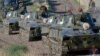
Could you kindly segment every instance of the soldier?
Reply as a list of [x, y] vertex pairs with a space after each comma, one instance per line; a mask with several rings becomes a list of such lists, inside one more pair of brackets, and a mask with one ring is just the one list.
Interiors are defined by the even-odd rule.
[[48, 16], [48, 11], [46, 6], [41, 6], [40, 8], [41, 16], [45, 18], [49, 17]]
[[83, 13], [83, 10], [80, 10], [82, 13], [80, 20], [82, 23], [81, 24], [83, 28], [85, 31], [89, 29], [90, 28], [90, 24], [89, 24], [85, 13]]

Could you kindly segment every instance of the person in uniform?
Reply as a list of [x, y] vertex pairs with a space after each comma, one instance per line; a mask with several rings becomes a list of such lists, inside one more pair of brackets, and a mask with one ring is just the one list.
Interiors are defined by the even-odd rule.
[[87, 18], [85, 14], [84, 12], [83, 14], [83, 9], [81, 8], [79, 8], [79, 12], [82, 14], [80, 19], [81, 23], [80, 23], [82, 26], [84, 31], [85, 29], [85, 31], [89, 29], [90, 27], [89, 23], [87, 22]]
[[48, 18], [48, 11], [46, 6], [41, 6], [40, 9], [40, 13], [43, 18]]

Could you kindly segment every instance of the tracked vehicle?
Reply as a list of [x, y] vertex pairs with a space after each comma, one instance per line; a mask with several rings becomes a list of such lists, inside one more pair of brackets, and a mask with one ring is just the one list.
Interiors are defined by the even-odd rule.
[[[86, 19], [88, 24], [91, 25], [89, 24], [93, 25], [91, 26], [86, 30], [85, 31], [82, 27], [84, 23], [85, 22], [81, 21], [82, 15], [84, 14], [76, 15], [68, 15], [60, 16], [63, 18], [58, 18], [60, 19], [56, 21], [58, 22], [50, 27], [49, 38], [48, 37], [49, 41], [49, 45], [51, 52], [52, 56], [69, 56], [82, 55], [82, 53], [84, 54], [84, 52], [83, 52], [80, 51], [89, 50], [89, 48], [93, 45], [97, 46], [95, 47], [100, 47], [98, 44], [100, 44], [100, 43], [96, 41], [100, 41], [100, 34], [99, 29], [96, 28], [92, 17], [89, 15], [91, 14], [87, 15], [87, 13], [84, 15], [86, 16], [85, 19]], [[92, 23], [88, 22], [91, 21], [92, 21]]]

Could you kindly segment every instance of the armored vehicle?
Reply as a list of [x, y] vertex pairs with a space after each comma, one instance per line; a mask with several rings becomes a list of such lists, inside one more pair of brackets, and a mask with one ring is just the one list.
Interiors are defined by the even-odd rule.
[[[95, 23], [93, 20], [92, 16], [88, 13], [85, 13], [85, 17], [84, 20], [82, 19], [83, 17], [83, 14], [76, 15], [72, 14], [74, 15], [65, 15], [60, 17], [59, 20], [56, 21], [56, 24], [55, 24], [50, 27], [49, 38], [48, 37], [49, 41], [49, 46], [51, 50], [52, 56], [75, 56], [77, 53], [77, 55], [80, 54], [80, 56], [83, 52], [80, 53], [80, 51], [86, 50], [88, 49], [89, 51], [89, 48], [93, 45], [97, 46], [95, 47], [100, 47], [99, 45], [100, 43], [96, 41], [100, 41], [99, 37], [100, 35], [100, 33], [98, 27], [96, 27], [94, 23]], [[89, 24], [87, 25], [91, 27], [86, 27], [86, 29], [84, 29], [84, 23], [88, 22], [87, 23]], [[85, 20], [87, 21], [83, 22], [83, 21]], [[82, 20], [81, 22], [81, 18]], [[79, 54], [78, 52], [79, 50]]]
[[9, 20], [9, 34], [18, 33], [19, 33], [19, 26], [18, 19], [12, 19], [14, 18], [10, 19]]
[[7, 12], [9, 12], [9, 11], [18, 9], [18, 0], [2, 0], [2, 8], [1, 6], [3, 16], [6, 17]]
[[22, 10], [26, 10], [26, 5], [30, 3], [31, 0], [1, 0], [1, 5], [2, 13], [5, 19], [7, 13], [13, 10], [14, 12], [14, 10], [18, 10], [20, 13], [20, 10], [22, 14], [23, 13], [25, 12]]
[[[41, 40], [42, 39], [41, 28], [39, 24], [35, 21], [34, 17], [33, 17], [29, 14], [24, 15], [24, 18], [19, 21], [20, 27], [21, 27], [20, 32], [21, 30], [21, 36], [25, 38], [26, 41], [30, 41]], [[33, 13], [32, 15], [34, 16]]]
[[11, 17], [13, 18], [9, 18], [7, 21], [5, 18], [4, 22], [5, 20], [4, 24], [4, 28], [6, 33], [9, 34], [14, 34], [19, 33], [19, 27], [18, 18], [14, 17]]
[[20, 32], [21, 30], [21, 36], [23, 37], [28, 41], [32, 41], [41, 40], [41, 34], [42, 36], [41, 31], [41, 29], [39, 25], [33, 21], [29, 21], [26, 25], [27, 26], [23, 26], [26, 28], [22, 28], [22, 26]]
[[[30, 13], [25, 13], [27, 14], [23, 15], [23, 19], [22, 17], [19, 22], [21, 28], [21, 32], [23, 35], [25, 31], [26, 32], [29, 33], [30, 32], [29, 28], [30, 30], [31, 26], [27, 26], [31, 23], [35, 25], [33, 26], [37, 25], [37, 27], [33, 27], [36, 28], [40, 27], [38, 28], [42, 31], [37, 31], [37, 33], [41, 33], [40, 34], [41, 37], [39, 38], [44, 37], [42, 36], [47, 36], [49, 31], [49, 27], [52, 22], [53, 18], [54, 17], [42, 18], [44, 17], [36, 18], [40, 16], [36, 14], [38, 13], [36, 12], [32, 12]], [[46, 20], [47, 20], [47, 21], [46, 22]], [[24, 30], [23, 31], [23, 29], [24, 29]], [[25, 36], [26, 35], [24, 35], [24, 36]], [[27, 35], [27, 37], [28, 37], [28, 36]], [[38, 39], [38, 38], [37, 37], [37, 39]], [[39, 35], [38, 35], [38, 36], [39, 36]]]
[[17, 15], [16, 11], [10, 11], [12, 12], [8, 12], [6, 16], [6, 19], [3, 19], [4, 29], [7, 34], [10, 34], [19, 33], [19, 22], [18, 24], [19, 18], [18, 19]]

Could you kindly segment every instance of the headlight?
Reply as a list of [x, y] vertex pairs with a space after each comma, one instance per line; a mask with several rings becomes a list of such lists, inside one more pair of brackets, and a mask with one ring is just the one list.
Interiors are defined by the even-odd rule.
[[47, 23], [47, 18], [44, 18], [43, 21], [43, 23]]
[[63, 19], [57, 22], [59, 23], [57, 24], [61, 25], [65, 22], [64, 21]]
[[32, 17], [29, 15], [26, 16], [27, 20], [28, 19]]
[[48, 23], [52, 23], [53, 21], [52, 17], [51, 19], [48, 20]]
[[58, 23], [60, 24], [61, 25], [65, 22], [62, 21]]
[[7, 13], [7, 17], [11, 17], [11, 13]]
[[23, 19], [24, 19], [24, 15], [20, 15], [20, 18]]

